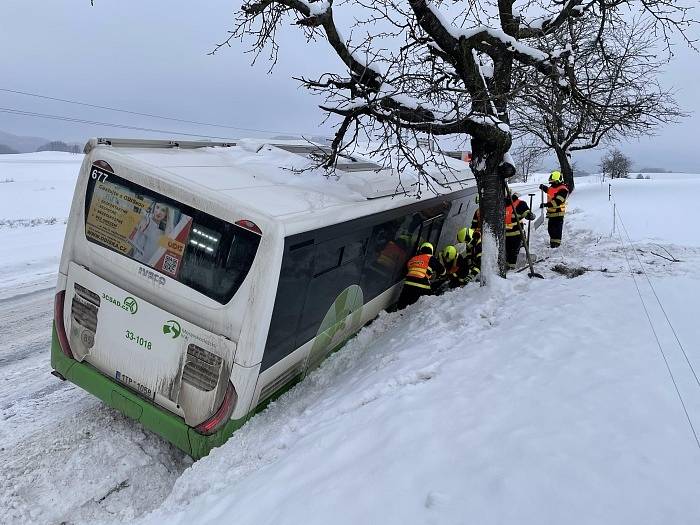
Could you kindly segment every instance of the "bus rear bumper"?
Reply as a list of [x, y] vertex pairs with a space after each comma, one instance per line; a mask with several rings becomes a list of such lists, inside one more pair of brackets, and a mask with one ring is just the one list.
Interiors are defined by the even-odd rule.
[[106, 404], [140, 423], [146, 428], [156, 433], [195, 459], [199, 459], [207, 455], [211, 449], [221, 445], [239, 428], [245, 423], [246, 418], [231, 420], [214, 434], [207, 436], [198, 433], [186, 424], [182, 418], [164, 410], [133, 392], [100, 372], [88, 363], [81, 363], [66, 356], [61, 350], [55, 326], [55, 323], [52, 328], [51, 365], [55, 372], [67, 380], [102, 400]]

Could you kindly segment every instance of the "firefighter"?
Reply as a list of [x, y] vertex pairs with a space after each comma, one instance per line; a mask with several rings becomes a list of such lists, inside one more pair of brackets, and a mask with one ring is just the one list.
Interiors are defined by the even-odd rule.
[[524, 219], [530, 221], [535, 219], [535, 216], [525, 201], [519, 199], [519, 195], [514, 192], [509, 200], [506, 196], [505, 207], [505, 238], [506, 258], [509, 269], [515, 269], [519, 252], [523, 242], [521, 231], [522, 225], [518, 224]]
[[542, 184], [539, 188], [547, 194], [547, 202], [540, 205], [547, 208], [546, 216], [548, 220], [548, 231], [550, 238], [550, 248], [558, 248], [561, 243], [563, 228], [564, 217], [566, 208], [566, 203], [569, 193], [568, 187], [564, 184], [562, 174], [558, 171], [554, 171], [550, 174], [549, 181], [549, 187]]
[[475, 203], [478, 205], [473, 215], [471, 223], [471, 229], [476, 230], [481, 230], [482, 223], [481, 219], [479, 201], [479, 195], [477, 194], [475, 198]]
[[459, 254], [457, 248], [452, 245], [447, 245], [440, 253], [439, 259], [445, 270], [444, 278], [441, 283], [446, 282], [451, 288], [458, 284], [458, 276], [457, 276], [463, 256]]
[[474, 280], [479, 276], [481, 267], [481, 256], [482, 252], [481, 231], [479, 230], [470, 228], [466, 233], [467, 239], [466, 246], [467, 248], [465, 254], [460, 256], [462, 258], [458, 263], [457, 281], [459, 285], [464, 285]]
[[434, 251], [433, 245], [428, 242], [423, 242], [419, 248], [419, 253], [410, 259], [407, 263], [407, 274], [404, 280], [404, 285], [398, 303], [398, 308], [401, 309], [414, 303], [423, 295], [431, 293], [432, 289], [432, 280], [443, 275], [445, 270], [438, 258], [433, 255]]

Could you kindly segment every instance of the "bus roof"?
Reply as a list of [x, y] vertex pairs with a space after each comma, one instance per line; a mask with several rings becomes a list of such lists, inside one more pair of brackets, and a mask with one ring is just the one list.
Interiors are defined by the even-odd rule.
[[313, 213], [317, 221], [324, 211], [331, 213], [335, 223], [431, 198], [476, 186], [467, 163], [448, 157], [449, 170], [432, 169], [431, 176], [436, 180], [429, 190], [423, 184], [420, 198], [415, 193], [416, 174], [406, 171], [399, 177], [393, 170], [383, 169], [367, 155], [354, 153], [339, 160], [336, 174], [329, 176], [323, 168], [313, 168], [312, 153], [326, 151], [329, 146], [300, 140], [277, 140], [247, 139], [226, 143], [107, 139], [91, 139], [85, 147], [86, 154], [96, 148], [113, 157], [127, 157], [131, 164], [141, 165], [151, 174], [178, 183], [192, 184], [200, 197], [210, 196], [217, 201], [225, 200], [232, 206], [241, 206], [274, 220], [279, 220], [287, 224], [298, 223], [293, 230], [304, 231], [304, 225]]

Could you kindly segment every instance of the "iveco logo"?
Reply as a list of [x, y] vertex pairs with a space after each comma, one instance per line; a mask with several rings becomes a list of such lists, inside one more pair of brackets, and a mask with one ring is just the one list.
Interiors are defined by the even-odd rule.
[[149, 269], [140, 266], [138, 270], [139, 275], [148, 279], [152, 281], [156, 284], [165, 285], [166, 281], [165, 277]]

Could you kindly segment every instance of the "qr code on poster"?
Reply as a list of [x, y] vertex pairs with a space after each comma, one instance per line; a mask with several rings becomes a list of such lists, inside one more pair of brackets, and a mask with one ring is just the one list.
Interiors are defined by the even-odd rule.
[[172, 256], [166, 253], [163, 261], [162, 270], [166, 273], [173, 275], [176, 275], [179, 261], [177, 258]]

